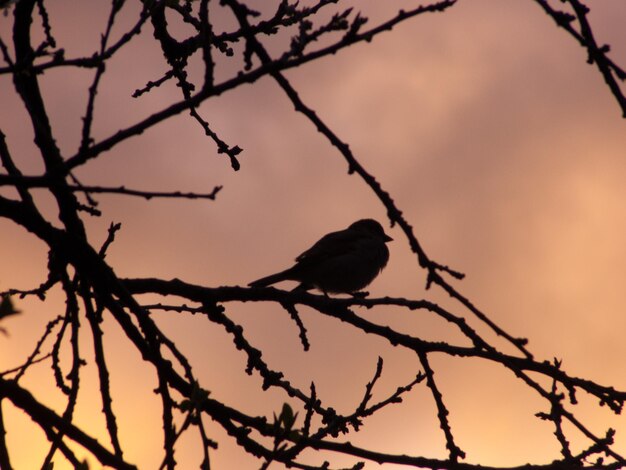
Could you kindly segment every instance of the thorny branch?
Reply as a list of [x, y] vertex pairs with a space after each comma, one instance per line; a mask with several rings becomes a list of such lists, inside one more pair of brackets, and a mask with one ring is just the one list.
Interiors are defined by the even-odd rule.
[[[478, 470], [495, 468], [463, 463], [465, 455], [455, 437], [443, 391], [439, 389], [431, 357], [478, 358], [512, 373], [545, 400], [550, 410], [536, 415], [552, 423], [563, 459], [542, 465], [524, 465], [525, 470], [582, 468], [614, 469], [626, 467], [626, 460], [613, 449], [614, 430], [598, 436], [573, 413], [580, 391], [620, 414], [626, 400], [626, 393], [565, 372], [560, 362], [535, 360], [525, 341], [504, 331], [447, 280], [463, 278], [463, 274], [430, 258], [389, 192], [364, 168], [348, 145], [299, 94], [283, 72], [369, 41], [414, 17], [450, 10], [457, 0], [442, 0], [401, 11], [371, 27], [365, 15], [343, 6], [341, 0], [321, 0], [308, 5], [281, 0], [268, 16], [241, 1], [175, 0], [112, 1], [100, 42], [91, 56], [66, 58], [64, 46], [55, 39], [57, 20], [45, 0], [21, 0], [12, 6], [3, 1], [0, 8], [13, 11], [12, 45], [0, 36], [1, 74], [12, 78], [16, 93], [28, 113], [43, 171], [41, 175], [25, 174], [23, 156], [13, 154], [4, 134], [0, 129], [0, 187], [14, 189], [15, 199], [0, 194], [0, 216], [28, 230], [44, 244], [49, 253], [47, 280], [32, 290], [7, 289], [1, 296], [35, 297], [45, 302], [47, 293], [58, 289], [66, 299], [65, 311], [50, 320], [25, 361], [0, 373], [0, 467], [11, 469], [11, 449], [5, 436], [11, 429], [3, 413], [8, 402], [28, 415], [51, 442], [42, 466], [51, 466], [58, 453], [76, 467], [81, 465], [74, 443], [92, 455], [101, 465], [123, 469], [136, 467], [125, 460], [111, 382], [114, 373], [107, 363], [107, 344], [102, 326], [105, 319], [115, 322], [153, 370], [162, 407], [163, 456], [161, 468], [175, 469], [177, 444], [183, 434], [195, 429], [201, 440], [202, 469], [210, 469], [211, 426], [220, 426], [245, 451], [259, 458], [266, 469], [274, 462], [301, 469], [330, 468], [307, 464], [306, 450], [324, 450], [358, 458], [354, 468], [362, 468], [362, 462], [393, 463], [422, 468]], [[206, 193], [150, 191], [80, 183], [75, 173], [120, 144], [186, 111], [237, 171], [241, 166], [242, 148], [228, 144], [201, 114], [200, 106], [223, 93], [270, 76], [300, 112], [322, 133], [347, 164], [349, 173], [359, 176], [384, 205], [392, 225], [398, 223], [426, 276], [427, 287], [437, 286], [458, 302], [458, 313], [425, 299], [371, 298], [342, 299], [270, 288], [203, 287], [176, 280], [119, 278], [105, 259], [121, 224], [111, 224], [105, 242], [99, 249], [90, 244], [83, 212], [101, 217], [95, 195], [112, 194], [127, 197], [215, 200], [221, 185]], [[384, 372], [382, 356], [352, 411], [342, 414], [318, 397], [314, 381], [306, 391], [273, 366], [230, 314], [240, 302], [271, 302], [283, 308], [295, 323], [305, 352], [311, 345], [299, 307], [306, 307], [415, 354], [420, 368], [411, 380], [374, 402], [376, 389]], [[252, 416], [210, 395], [181, 348], [170, 339], [151, 316], [157, 310], [184, 315], [200, 315], [223, 330], [247, 359], [246, 373], [262, 378], [262, 389], [276, 388], [288, 401], [273, 422], [264, 416]], [[98, 118], [96, 98], [109, 64], [151, 24], [152, 43], [162, 56], [165, 68], [160, 78], [133, 85], [138, 99], [174, 82], [182, 97], [104, 139], [95, 139], [93, 129]], [[417, 386], [425, 387], [432, 397], [448, 452], [446, 460], [386, 453], [356, 446], [338, 438], [351, 435], [367, 425], [367, 418], [401, 401]], [[40, 79], [51, 71], [94, 70], [88, 89], [78, 149], [74, 155], [64, 155], [57, 142]], [[547, 0], [534, 1], [587, 51], [588, 63], [595, 64], [626, 117], [626, 102], [621, 86], [626, 72], [609, 58], [610, 48], [598, 42], [588, 17], [589, 9], [581, 0], [564, 0], [560, 11]], [[439, 316], [463, 336], [463, 344], [428, 341], [363, 318], [360, 309], [384, 310], [387, 305]], [[81, 369], [95, 366], [106, 433], [112, 452], [73, 421], [81, 388]], [[36, 365], [49, 363], [55, 385], [67, 398], [62, 413], [49, 408], [18, 382]], [[516, 348], [517, 354], [505, 353], [484, 339], [464, 318], [468, 312]], [[564, 423], [569, 423], [588, 439], [588, 447], [577, 454], [572, 450]], [[48, 218], [33, 193], [45, 192], [57, 206], [59, 219]], [[176, 296], [184, 303], [141, 305], [140, 298], [146, 294], [159, 297]], [[90, 331], [93, 366], [82, 356], [85, 327]], [[281, 37], [284, 48], [273, 56], [264, 42], [271, 37]], [[235, 26], [219, 32], [218, 17], [231, 11]], [[191, 64], [198, 59], [203, 65], [198, 83]], [[305, 413], [300, 426], [291, 406]], [[226, 63], [237, 72], [217, 73]], [[188, 27], [182, 35], [175, 25], [177, 20]], [[537, 376], [551, 381], [551, 388], [543, 386]]]
[[609, 58], [610, 46], [606, 44], [599, 46], [595, 38], [588, 16], [591, 10], [581, 0], [564, 0], [562, 4], [570, 6], [569, 10], [560, 10], [551, 6], [549, 0], [534, 0], [556, 23], [560, 27], [577, 40], [579, 44], [587, 50], [589, 64], [596, 64], [611, 92], [621, 109], [624, 118], [626, 118], [626, 97], [621, 85], [626, 79], [626, 71]]

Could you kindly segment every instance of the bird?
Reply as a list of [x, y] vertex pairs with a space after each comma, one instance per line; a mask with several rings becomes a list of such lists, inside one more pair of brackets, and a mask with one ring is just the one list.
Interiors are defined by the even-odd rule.
[[321, 291], [326, 295], [342, 293], [355, 294], [372, 282], [387, 264], [390, 255], [386, 243], [394, 240], [386, 234], [380, 223], [372, 219], [362, 219], [353, 223], [346, 229], [326, 234], [310, 248], [297, 257], [292, 267], [249, 283], [250, 287], [265, 287], [286, 280], [300, 281], [300, 283], [294, 290], [309, 290], [315, 288]]

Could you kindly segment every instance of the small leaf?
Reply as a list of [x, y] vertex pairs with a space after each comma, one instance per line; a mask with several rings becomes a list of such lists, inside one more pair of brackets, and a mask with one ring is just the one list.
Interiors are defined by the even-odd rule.
[[77, 470], [89, 470], [89, 465], [86, 459], [85, 461], [79, 463], [75, 468]]
[[8, 294], [4, 294], [0, 302], [0, 319], [13, 315], [18, 314], [22, 311], [15, 308], [11, 298]]
[[292, 430], [294, 424], [298, 413], [294, 414], [293, 410], [288, 403], [284, 403], [282, 409], [279, 420], [282, 424], [283, 429], [288, 433]]

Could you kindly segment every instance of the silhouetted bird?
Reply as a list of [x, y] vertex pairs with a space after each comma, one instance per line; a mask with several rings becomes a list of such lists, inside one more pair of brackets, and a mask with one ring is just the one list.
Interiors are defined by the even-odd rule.
[[352, 224], [345, 230], [330, 233], [324, 236], [309, 249], [297, 257], [295, 265], [283, 271], [257, 280], [248, 285], [255, 287], [262, 287], [286, 280], [294, 280], [302, 283], [295, 289], [304, 290], [316, 288], [326, 293], [354, 293], [369, 285], [387, 264], [389, 257], [389, 253], [386, 243], [393, 240], [384, 231], [381, 225], [373, 219], [362, 219]]

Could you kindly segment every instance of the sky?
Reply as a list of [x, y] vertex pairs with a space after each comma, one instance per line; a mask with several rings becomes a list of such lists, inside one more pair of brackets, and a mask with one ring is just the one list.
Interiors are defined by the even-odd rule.
[[[586, 63], [586, 53], [531, 0], [472, 0], [459, 3], [445, 13], [418, 16], [373, 40], [285, 73], [302, 97], [351, 149], [356, 157], [392, 196], [430, 257], [468, 275], [453, 284], [510, 335], [526, 337], [537, 359], [561, 358], [567, 372], [626, 391], [624, 288], [626, 277], [625, 121], [597, 68]], [[177, 116], [122, 144], [76, 172], [83, 183], [150, 190], [210, 192], [216, 185], [224, 186], [215, 201], [145, 200], [111, 195], [97, 197], [104, 216], [88, 220], [89, 237], [96, 247], [104, 241], [110, 222], [123, 225], [106, 258], [119, 276], [175, 278], [205, 286], [239, 285], [288, 267], [295, 257], [323, 235], [367, 216], [381, 221], [392, 238], [390, 264], [368, 289], [371, 295], [432, 299], [462, 315], [488, 339], [503, 345], [470, 315], [435, 289], [424, 291], [425, 277], [399, 228], [390, 228], [384, 208], [358, 176], [348, 174], [344, 159], [291, 104], [275, 83], [265, 78], [204, 103], [199, 110], [225, 142], [243, 148], [237, 173], [188, 115]], [[301, 316], [309, 332], [311, 351], [302, 351], [294, 324], [278, 305], [231, 304], [226, 311], [244, 330], [269, 364], [305, 390], [313, 379], [321, 398], [344, 413], [357, 405], [380, 357], [386, 362], [377, 398], [410, 381], [421, 368], [415, 356], [302, 307]], [[550, 462], [560, 454], [550, 426], [533, 416], [548, 406], [504, 368], [478, 361], [433, 356], [432, 364], [446, 402], [457, 443], [467, 452], [467, 462], [494, 465]], [[252, 414], [270, 417], [288, 399], [277, 391], [260, 392], [260, 379], [244, 373], [245, 359], [222, 330], [201, 317], [160, 311], [153, 317], [189, 357], [195, 371], [212, 395]], [[154, 394], [155, 378], [112, 321], [104, 321], [105, 345], [109, 352], [114, 405], [118, 412], [127, 459], [143, 468], [158, 468], [161, 446], [159, 405]], [[129, 95], [167, 70], [148, 26], [137, 40], [108, 65], [97, 100], [93, 135], [100, 140], [180, 98], [172, 83], [136, 100]], [[433, 402], [425, 387], [417, 387], [403, 402], [366, 421], [363, 431], [348, 437], [355, 445], [372, 446], [381, 451], [444, 458], [446, 453]], [[92, 71], [59, 68], [41, 80], [57, 141], [65, 157], [74, 154], [80, 142], [80, 127]], [[44, 280], [47, 251], [33, 236], [0, 219], [0, 288], [32, 288]], [[60, 0], [49, 6], [53, 32], [69, 58], [96, 50], [106, 15], [102, 2]], [[45, 304], [30, 298], [16, 301], [23, 314], [2, 322], [9, 336], [0, 336], [0, 369], [21, 365], [50, 320], [64, 309], [59, 292], [52, 292]], [[0, 124], [16, 162], [28, 175], [43, 169], [32, 142], [32, 131], [8, 76], [0, 77]], [[621, 0], [588, 1], [597, 41], [611, 44], [611, 59], [626, 67], [626, 3]], [[14, 468], [38, 468], [46, 451], [44, 437], [25, 416], [3, 403]], [[358, 313], [369, 319], [428, 340], [459, 340], [448, 325], [423, 313], [383, 308]], [[94, 370], [86, 367], [76, 420], [106, 443]], [[599, 435], [609, 427], [618, 429], [615, 450], [626, 455], [626, 423], [584, 396], [574, 411]], [[210, 437], [221, 444], [212, 455], [213, 468], [258, 468], [258, 461], [241, 453], [218, 427], [207, 422]], [[63, 403], [47, 364], [37, 365], [21, 383], [34, 389], [39, 400], [60, 411]], [[372, 24], [414, 3], [407, 1], [354, 2]], [[181, 468], [198, 468], [197, 438], [189, 436], [176, 451]], [[311, 464], [330, 459], [335, 468], [355, 462], [338, 455], [307, 455]], [[0, 37], [9, 42], [12, 16], [0, 15]], [[35, 195], [52, 218], [56, 210], [41, 191]], [[80, 343], [88, 363], [93, 364], [89, 334]], [[233, 19], [219, 13], [216, 29], [230, 29]], [[218, 80], [233, 74], [233, 64], [219, 64]], [[130, 22], [125, 15], [113, 31], [119, 35]], [[70, 468], [63, 458], [56, 459], [55, 469]], [[282, 46], [277, 39], [267, 46], [275, 52]], [[131, 1], [122, 13], [137, 13]]]

